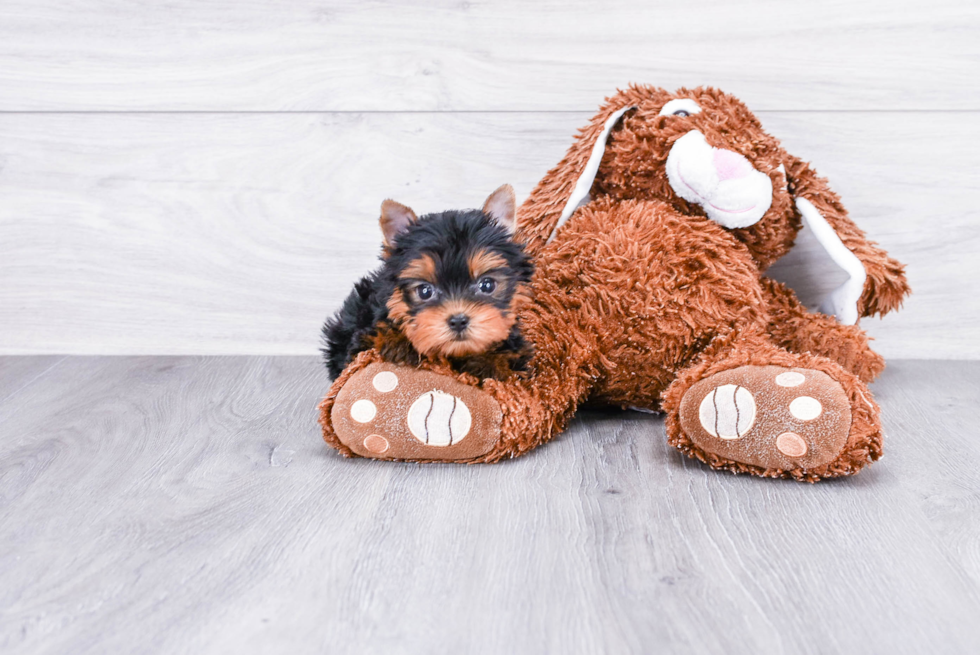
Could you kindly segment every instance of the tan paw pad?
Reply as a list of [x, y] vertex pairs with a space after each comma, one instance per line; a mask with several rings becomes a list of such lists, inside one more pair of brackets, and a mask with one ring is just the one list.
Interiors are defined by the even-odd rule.
[[387, 393], [392, 391], [398, 386], [398, 378], [396, 374], [390, 371], [383, 371], [376, 374], [372, 380], [372, 384], [376, 390], [382, 393]]
[[843, 451], [850, 428], [851, 412], [848, 398], [840, 384], [821, 371], [800, 368], [790, 369], [779, 366], [742, 366], [715, 374], [694, 384], [682, 398], [680, 410], [681, 428], [698, 448], [717, 457], [769, 469], [815, 468], [833, 461]]
[[384, 363], [373, 363], [352, 375], [337, 395], [330, 416], [331, 424], [340, 441], [358, 455], [379, 459], [434, 460], [448, 461], [473, 459], [490, 452], [499, 442], [502, 416], [499, 407], [493, 398], [479, 389], [432, 372]]
[[448, 446], [461, 441], [469, 432], [472, 422], [472, 418], [468, 408], [464, 402], [455, 396], [436, 390], [423, 394], [413, 403], [408, 414], [408, 425], [413, 436], [421, 442], [433, 446]]
[[795, 371], [787, 371], [776, 376], [775, 381], [779, 386], [786, 387], [795, 387], [803, 384], [806, 380], [804, 375]]
[[797, 419], [805, 421], [810, 421], [819, 417], [822, 412], [822, 406], [820, 402], [814, 398], [807, 396], [802, 396], [794, 399], [789, 405], [789, 412]]
[[798, 458], [806, 454], [807, 448], [805, 441], [798, 434], [791, 432], [786, 432], [779, 435], [776, 440], [776, 446], [778, 450], [788, 457]]
[[369, 400], [362, 399], [355, 402], [351, 405], [350, 412], [351, 418], [359, 423], [368, 423], [372, 421], [376, 415], [377, 409], [376, 405]]
[[366, 437], [363, 442], [364, 447], [369, 451], [373, 453], [380, 454], [386, 452], [390, 446], [389, 442], [382, 436], [375, 434], [371, 434]]
[[754, 423], [756, 412], [756, 407], [752, 394], [744, 387], [729, 384], [718, 387], [711, 391], [702, 401], [699, 408], [699, 419], [703, 428], [713, 436], [723, 439], [736, 439], [747, 433]]

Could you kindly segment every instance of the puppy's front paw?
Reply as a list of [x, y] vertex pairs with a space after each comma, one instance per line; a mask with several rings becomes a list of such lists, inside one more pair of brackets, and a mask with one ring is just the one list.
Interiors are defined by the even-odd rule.
[[449, 377], [430, 372], [383, 362], [375, 362], [354, 374], [338, 393], [330, 414], [332, 428], [342, 443], [356, 454], [367, 458], [424, 461], [467, 461], [476, 459], [492, 450], [498, 443], [501, 433], [501, 411], [495, 400], [479, 389], [461, 383]]

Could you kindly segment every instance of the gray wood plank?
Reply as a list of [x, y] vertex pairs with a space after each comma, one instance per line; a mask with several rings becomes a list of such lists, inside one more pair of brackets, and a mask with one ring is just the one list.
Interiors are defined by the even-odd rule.
[[974, 463], [980, 455], [980, 431], [974, 419], [980, 407], [980, 379], [975, 362], [950, 361], [938, 362], [897, 360], [890, 362], [880, 381], [873, 386], [878, 402], [888, 411], [885, 424], [889, 459], [902, 477], [902, 482], [916, 493], [922, 512], [946, 547], [945, 555], [956, 561], [980, 588], [980, 479]]
[[[381, 199], [392, 196], [422, 212], [479, 205], [490, 190], [510, 181], [522, 197], [561, 156], [588, 113], [493, 113], [483, 114], [143, 115], [0, 115], [0, 353], [225, 354], [310, 354], [316, 351], [319, 325], [340, 303], [356, 279], [375, 265], [380, 239], [375, 219]], [[973, 322], [980, 304], [968, 281], [980, 275], [980, 216], [974, 200], [980, 188], [980, 113], [792, 113], [764, 112], [761, 119], [795, 154], [811, 160], [842, 195], [858, 223], [905, 263], [915, 292], [901, 313], [865, 324], [887, 356], [957, 358], [980, 358]], [[789, 282], [813, 306], [840, 281], [840, 271], [804, 238], [801, 248], [775, 267], [773, 275]]]
[[14, 402], [20, 411], [0, 409], [0, 650], [26, 653], [177, 652], [570, 652], [763, 652], [973, 653], [980, 645], [976, 525], [980, 523], [975, 431], [980, 362], [894, 362], [875, 387], [888, 434], [886, 458], [854, 478], [811, 486], [714, 473], [665, 446], [660, 417], [629, 413], [585, 413], [561, 438], [520, 459], [493, 466], [428, 466], [342, 459], [320, 442], [313, 408], [328, 381], [314, 358], [72, 358]]
[[797, 3], [697, 1], [678, 3], [640, 3], [627, 0], [526, 3], [515, 0], [426, 2], [331, 0], [170, 2], [133, 4], [104, 0], [82, 0], [67, 4], [9, 0], [0, 9], [0, 110], [103, 110], [591, 110], [610, 90], [631, 82], [648, 82], [671, 88], [712, 84], [737, 93], [758, 109], [977, 109], [980, 97], [975, 68], [979, 53], [980, 8], [961, 0], [939, 0], [925, 4], [908, 0]]
[[37, 356], [9, 357], [0, 357], [0, 402], [13, 396], [42, 378], [64, 360], [65, 356]]

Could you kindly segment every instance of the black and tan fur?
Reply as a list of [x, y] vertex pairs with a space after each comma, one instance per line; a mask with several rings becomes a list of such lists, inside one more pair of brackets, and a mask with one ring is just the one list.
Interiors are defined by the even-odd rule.
[[416, 217], [410, 208], [390, 200], [383, 202], [380, 222], [384, 238], [381, 267], [359, 281], [338, 312], [323, 325], [324, 354], [330, 375], [336, 378], [358, 352], [375, 347], [388, 361], [417, 365], [423, 357], [446, 359], [457, 369], [482, 377], [501, 378], [522, 367], [529, 353], [515, 317], [534, 268], [521, 245], [513, 240], [515, 205], [513, 191], [507, 184], [490, 195], [482, 210], [453, 210]]

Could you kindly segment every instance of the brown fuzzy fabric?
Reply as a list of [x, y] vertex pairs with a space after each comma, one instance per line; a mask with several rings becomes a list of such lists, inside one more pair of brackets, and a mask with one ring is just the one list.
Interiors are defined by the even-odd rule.
[[[902, 299], [910, 292], [904, 273], [904, 266], [875, 245], [850, 219], [839, 198], [808, 164], [786, 152], [739, 99], [708, 86], [671, 92], [655, 87], [634, 85], [609, 97], [589, 125], [582, 129], [563, 160], [549, 172], [518, 211], [518, 227], [532, 254], [543, 248], [577, 180], [584, 169], [594, 143], [609, 116], [624, 106], [638, 107], [626, 113], [611, 135], [591, 193], [593, 198], [605, 196], [618, 199], [660, 199], [685, 215], [704, 216], [703, 209], [677, 196], [669, 184], [664, 167], [672, 144], [693, 128], [701, 131], [710, 145], [738, 152], [747, 158], [757, 170], [769, 173], [773, 183], [773, 203], [766, 215], [753, 226], [730, 231], [748, 247], [762, 272], [790, 250], [802, 223], [793, 198], [809, 199], [863, 264], [869, 276], [860, 309], [862, 315], [884, 314], [900, 307]], [[704, 111], [681, 120], [657, 115], [664, 104], [675, 98], [692, 98]], [[786, 179], [777, 170], [781, 164], [786, 168]]]
[[[482, 389], [501, 405], [502, 421], [498, 446], [474, 461], [492, 461], [519, 455], [558, 435], [583, 402], [664, 409], [669, 443], [714, 468], [808, 481], [851, 474], [882, 455], [879, 411], [864, 383], [879, 374], [885, 364], [858, 327], [839, 325], [833, 318], [805, 311], [791, 290], [762, 276], [765, 269], [789, 250], [802, 223], [793, 196], [809, 198], [864, 265], [869, 275], [859, 308], [861, 315], [882, 314], [898, 307], [908, 290], [902, 266], [865, 238], [821, 177], [782, 149], [738, 99], [710, 88], [670, 91], [635, 86], [613, 95], [580, 133], [562, 161], [549, 172], [518, 211], [518, 233], [535, 259], [536, 271], [530, 286], [530, 300], [519, 312], [523, 333], [535, 350], [527, 370], [496, 381], [453, 372], [447, 361], [423, 360], [420, 366]], [[685, 391], [711, 374], [745, 365], [776, 365], [821, 371], [840, 384], [852, 405], [850, 432], [844, 450], [835, 460], [816, 469], [764, 469], [719, 457], [698, 448], [681, 429], [677, 411]], [[702, 132], [711, 146], [737, 151], [773, 180], [773, 203], [761, 220], [748, 228], [729, 230], [708, 219], [700, 208], [676, 196], [667, 179], [664, 165], [673, 142], [694, 128]], [[608, 117], [627, 105], [635, 105], [612, 132], [592, 190], [592, 199], [547, 241]], [[329, 422], [331, 400], [351, 375], [383, 357], [373, 351], [362, 353], [337, 380], [321, 407], [325, 440], [349, 456]], [[678, 97], [694, 99], [704, 111], [688, 117], [659, 117], [664, 103]]]
[[832, 226], [846, 247], [856, 255], [863, 265], [867, 274], [864, 292], [861, 298], [859, 310], [861, 316], [883, 315], [900, 307], [904, 298], [911, 292], [904, 273], [904, 265], [892, 258], [872, 241], [867, 240], [865, 233], [851, 221], [837, 194], [830, 189], [826, 179], [819, 177], [808, 164], [790, 156], [786, 164], [791, 189], [795, 196], [808, 199]]
[[782, 284], [767, 278], [762, 278], [761, 282], [766, 293], [767, 306], [770, 316], [768, 332], [775, 344], [791, 352], [816, 354], [834, 361], [867, 384], [873, 381], [885, 368], [884, 358], [870, 348], [870, 338], [856, 325], [842, 325], [831, 316], [808, 312], [801, 304], [792, 290]]
[[[666, 414], [666, 430], [669, 443], [683, 452], [715, 468], [741, 473], [749, 473], [764, 477], [791, 478], [801, 481], [814, 482], [827, 478], [851, 475], [882, 456], [882, 436], [880, 424], [880, 409], [865, 386], [858, 378], [827, 359], [809, 354], [793, 354], [773, 346], [764, 334], [740, 333], [734, 332], [712, 342], [699, 357], [697, 364], [683, 372], [664, 393], [662, 407]], [[697, 447], [681, 428], [678, 412], [683, 394], [696, 382], [721, 371], [746, 365], [774, 365], [790, 368], [795, 367], [822, 371], [841, 384], [851, 403], [851, 427], [845, 449], [836, 460], [815, 469], [766, 469], [721, 458]]]

